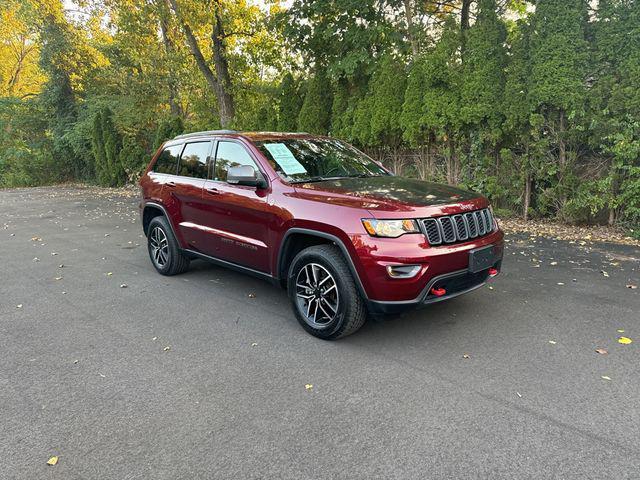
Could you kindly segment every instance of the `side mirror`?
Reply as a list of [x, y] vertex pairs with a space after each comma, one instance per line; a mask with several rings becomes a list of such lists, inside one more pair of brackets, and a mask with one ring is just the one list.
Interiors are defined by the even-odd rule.
[[263, 175], [253, 167], [249, 165], [233, 166], [229, 168], [227, 174], [227, 183], [236, 185], [251, 186], [259, 188], [266, 188], [267, 183]]

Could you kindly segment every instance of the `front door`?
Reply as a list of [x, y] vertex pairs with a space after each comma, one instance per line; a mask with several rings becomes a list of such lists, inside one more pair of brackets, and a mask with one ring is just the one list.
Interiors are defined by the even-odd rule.
[[213, 241], [207, 244], [213, 249], [206, 253], [217, 258], [263, 272], [269, 272], [269, 242], [268, 235], [273, 208], [268, 205], [268, 189], [227, 184], [226, 179], [229, 166], [249, 165], [259, 170], [258, 165], [246, 148], [240, 142], [229, 140], [220, 140], [217, 144], [214, 168], [212, 179], [205, 182], [203, 197], [207, 207], [207, 230]]
[[206, 220], [206, 206], [203, 200], [203, 190], [208, 174], [210, 157], [212, 153], [213, 141], [198, 141], [186, 143], [178, 161], [177, 175], [173, 180], [174, 185], [170, 187], [165, 184], [165, 188], [171, 188], [171, 195], [175, 204], [176, 218], [177, 227], [186, 248], [198, 251], [203, 251], [209, 236], [204, 232], [202, 227]]

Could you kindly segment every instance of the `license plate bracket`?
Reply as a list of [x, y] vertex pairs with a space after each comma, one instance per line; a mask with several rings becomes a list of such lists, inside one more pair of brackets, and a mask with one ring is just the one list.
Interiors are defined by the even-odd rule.
[[493, 244], [469, 251], [469, 266], [468, 268], [470, 272], [475, 273], [488, 269], [501, 259], [502, 255], [502, 249], [498, 246]]

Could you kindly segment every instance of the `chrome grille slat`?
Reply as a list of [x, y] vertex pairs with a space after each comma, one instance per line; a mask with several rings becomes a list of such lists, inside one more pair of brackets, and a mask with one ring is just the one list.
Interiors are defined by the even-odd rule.
[[444, 242], [448, 243], [452, 243], [456, 241], [456, 237], [453, 223], [452, 219], [448, 216], [444, 216], [437, 219], [440, 225], [443, 238]]
[[473, 213], [465, 213], [464, 216], [465, 220], [467, 220], [467, 226], [469, 230], [469, 236], [472, 238], [476, 238], [478, 235], [478, 229], [477, 222]]
[[483, 219], [480, 211], [476, 211], [472, 213], [474, 213], [474, 217], [476, 218], [478, 226], [478, 236], [482, 236], [486, 233], [484, 221]]
[[452, 217], [454, 224], [456, 228], [456, 236], [458, 240], [463, 241], [468, 239], [468, 234], [465, 222], [462, 216], [459, 214]]
[[442, 243], [442, 237], [441, 239], [440, 229], [436, 220], [432, 218], [428, 218], [423, 220], [423, 224], [426, 235], [428, 240], [431, 245], [438, 245]]
[[490, 209], [486, 208], [478, 210], [450, 216], [448, 215], [437, 217], [427, 218], [420, 220], [425, 235], [430, 245], [436, 245], [458, 243], [483, 236], [492, 232], [494, 228], [494, 221]]

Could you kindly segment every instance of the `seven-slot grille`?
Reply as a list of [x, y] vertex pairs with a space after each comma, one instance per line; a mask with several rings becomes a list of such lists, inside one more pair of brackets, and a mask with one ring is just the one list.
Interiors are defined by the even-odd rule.
[[435, 245], [457, 243], [489, 234], [494, 230], [494, 221], [490, 210], [487, 208], [479, 210], [453, 215], [422, 219], [423, 230], [430, 245]]

